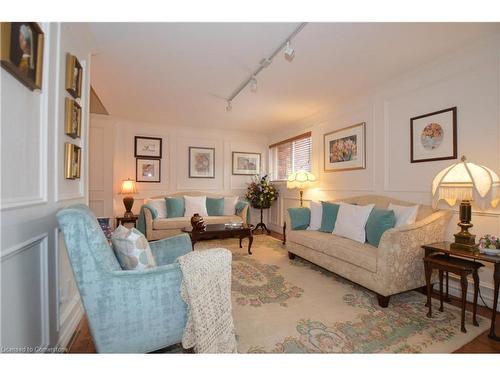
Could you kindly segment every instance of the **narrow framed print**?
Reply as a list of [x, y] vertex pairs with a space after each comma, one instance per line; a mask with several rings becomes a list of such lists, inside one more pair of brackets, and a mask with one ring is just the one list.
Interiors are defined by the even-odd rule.
[[457, 159], [457, 107], [452, 107], [446, 109], [414, 117], [410, 119], [410, 155], [411, 163], [434, 161], [440, 160]]
[[159, 183], [161, 180], [161, 160], [157, 159], [137, 158], [136, 161], [136, 182], [146, 182]]
[[0, 60], [1, 66], [27, 87], [31, 90], [41, 89], [42, 85], [43, 62], [44, 42], [44, 34], [37, 22], [0, 22]]
[[68, 92], [75, 98], [81, 98], [81, 94], [83, 75], [83, 69], [81, 65], [76, 56], [72, 55], [68, 53], [66, 59], [66, 74], [65, 87]]
[[70, 98], [66, 97], [65, 102], [65, 134], [73, 138], [80, 138], [81, 134], [81, 108], [79, 104], [74, 100]]
[[215, 148], [197, 147], [193, 147], [189, 146], [189, 178], [215, 178]]
[[158, 158], [162, 158], [162, 138], [147, 137], [139, 136], [135, 136], [134, 141], [134, 157]]
[[324, 171], [329, 172], [362, 169], [366, 169], [366, 123], [363, 122], [358, 124], [324, 134]]
[[259, 175], [261, 172], [261, 153], [236, 152], [232, 152], [232, 175]]
[[81, 148], [78, 146], [71, 143], [65, 143], [65, 179], [79, 179], [81, 174]]

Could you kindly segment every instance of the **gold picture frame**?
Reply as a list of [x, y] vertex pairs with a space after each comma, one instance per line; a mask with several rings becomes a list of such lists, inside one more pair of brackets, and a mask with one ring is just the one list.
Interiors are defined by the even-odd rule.
[[37, 22], [0, 22], [0, 65], [22, 83], [31, 90], [42, 89], [43, 63], [44, 41], [44, 34]]
[[324, 134], [323, 139], [323, 152], [324, 172], [350, 171], [353, 170], [366, 169], [366, 122], [356, 124]]
[[82, 113], [81, 106], [73, 99], [66, 97], [65, 102], [65, 134], [73, 138], [80, 138], [81, 134], [81, 119]]
[[76, 56], [72, 55], [68, 52], [66, 60], [66, 72], [65, 87], [68, 92], [75, 98], [81, 98], [81, 94], [83, 75], [83, 69], [81, 65]]
[[65, 143], [65, 178], [74, 180], [75, 179], [79, 179], [81, 174], [81, 148], [78, 146], [71, 143]]

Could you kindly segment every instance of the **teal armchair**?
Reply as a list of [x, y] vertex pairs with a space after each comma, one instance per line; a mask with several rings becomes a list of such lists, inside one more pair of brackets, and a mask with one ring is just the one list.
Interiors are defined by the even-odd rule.
[[186, 233], [149, 244], [159, 267], [138, 271], [122, 270], [94, 215], [86, 205], [75, 205], [61, 210], [57, 214], [59, 226], [64, 236], [70, 261], [88, 320], [90, 329], [97, 352], [128, 353], [144, 353], [154, 351], [181, 342], [187, 316], [185, 304], [180, 296], [180, 286], [182, 275], [176, 259], [180, 256], [190, 252], [192, 248], [189, 237]]

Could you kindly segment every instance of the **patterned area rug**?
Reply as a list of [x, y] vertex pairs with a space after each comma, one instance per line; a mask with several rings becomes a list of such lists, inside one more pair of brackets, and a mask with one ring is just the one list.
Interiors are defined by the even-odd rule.
[[233, 313], [238, 339], [238, 352], [244, 353], [451, 353], [488, 329], [490, 320], [478, 316], [479, 327], [473, 326], [471, 313], [466, 314], [467, 333], [460, 332], [460, 309], [446, 303], [443, 313], [438, 312], [438, 301], [433, 299], [433, 319], [426, 318], [425, 296], [417, 292], [408, 292], [392, 297], [388, 309], [380, 308], [373, 293], [334, 274], [297, 257], [290, 261], [280, 241], [267, 236], [255, 236], [252, 248], [253, 255], [247, 255], [245, 243], [239, 248], [237, 239], [215, 240], [196, 243], [196, 251], [220, 246], [231, 250], [233, 254], [232, 281]]

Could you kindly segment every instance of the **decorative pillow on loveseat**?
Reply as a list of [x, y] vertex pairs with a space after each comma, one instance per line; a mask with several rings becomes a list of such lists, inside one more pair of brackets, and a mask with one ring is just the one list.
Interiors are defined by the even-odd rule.
[[153, 198], [148, 198], [144, 200], [144, 205], [147, 205], [155, 208], [157, 213], [156, 217], [159, 218], [167, 218], [167, 211], [165, 198], [158, 198], [152, 199]]
[[361, 206], [344, 203], [340, 203], [340, 207], [338, 213], [336, 222], [333, 230], [333, 234], [348, 238], [361, 243], [366, 243], [366, 237], [365, 226], [369, 216], [375, 204], [370, 204], [365, 206]]
[[210, 216], [223, 216], [224, 214], [224, 198], [213, 198], [207, 197], [206, 200], [206, 209], [209, 217]]
[[371, 212], [366, 223], [365, 229], [366, 231], [366, 239], [368, 243], [374, 246], [378, 247], [383, 233], [389, 229], [394, 228], [396, 221], [395, 214], [393, 210], [388, 210], [380, 209], [375, 207]]
[[165, 198], [167, 214], [167, 218], [171, 218], [182, 217], [184, 216], [185, 208], [184, 198], [172, 197], [168, 197], [166, 198]]
[[311, 217], [309, 226], [306, 230], [317, 231], [320, 229], [322, 222], [322, 214], [323, 212], [322, 203], [320, 202], [311, 201], [310, 204]]
[[329, 233], [332, 233], [334, 229], [340, 205], [335, 203], [323, 202], [322, 200], [322, 213], [321, 226], [318, 231]]
[[144, 235], [135, 228], [128, 229], [121, 225], [119, 225], [112, 234], [111, 238], [115, 254], [123, 270], [141, 270], [156, 267], [157, 265], [148, 242]]
[[311, 213], [309, 208], [301, 207], [299, 208], [288, 208], [288, 212], [291, 220], [291, 230], [303, 230], [308, 228], [310, 223]]

